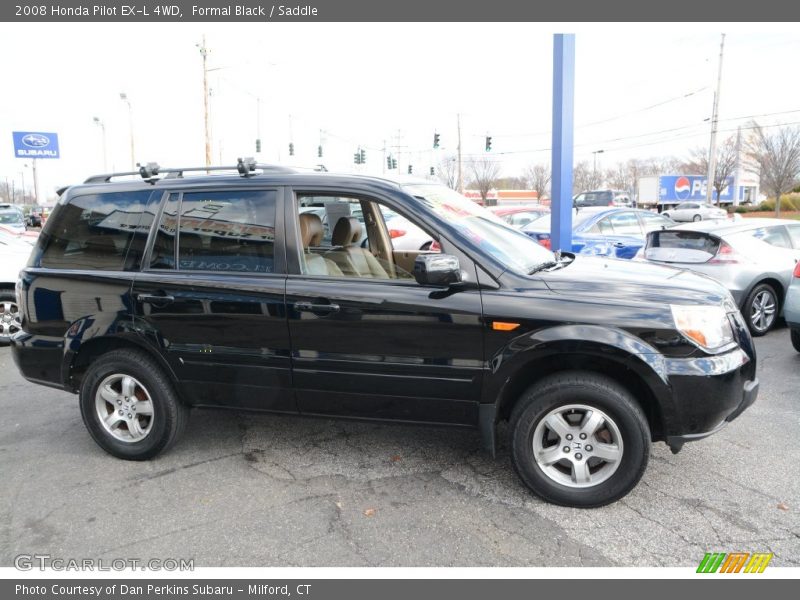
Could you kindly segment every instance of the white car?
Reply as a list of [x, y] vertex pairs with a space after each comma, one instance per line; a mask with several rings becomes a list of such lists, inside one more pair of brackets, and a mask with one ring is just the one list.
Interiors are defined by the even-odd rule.
[[726, 219], [728, 215], [726, 210], [713, 205], [701, 202], [684, 202], [671, 209], [662, 212], [663, 215], [668, 217], [675, 221], [684, 222], [718, 219]]
[[11, 336], [20, 330], [20, 315], [15, 293], [15, 287], [19, 272], [25, 267], [32, 249], [32, 243], [17, 236], [11, 235], [0, 231], [0, 345], [8, 344]]
[[0, 226], [1, 226], [15, 233], [23, 233], [27, 230], [23, 212], [16, 206], [8, 204], [0, 204]]

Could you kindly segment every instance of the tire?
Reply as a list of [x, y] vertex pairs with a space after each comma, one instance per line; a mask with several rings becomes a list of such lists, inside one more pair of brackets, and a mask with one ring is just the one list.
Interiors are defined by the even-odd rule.
[[751, 334], [755, 337], [763, 336], [774, 327], [778, 316], [779, 305], [776, 292], [772, 286], [766, 283], [762, 283], [755, 286], [748, 295], [743, 305], [742, 312], [744, 316]]
[[0, 291], [0, 346], [8, 345], [12, 336], [16, 333], [21, 330], [21, 318], [17, 302], [15, 293], [8, 291]]
[[693, 216], [693, 221], [696, 222], [702, 221], [702, 215], [697, 214]]
[[668, 212], [664, 212], [660, 214], [663, 214], [661, 215], [668, 218], [672, 218]]
[[790, 336], [792, 344], [794, 348], [797, 352], [800, 352], [800, 329], [792, 329], [790, 332]]
[[[649, 459], [651, 435], [645, 415], [630, 393], [610, 378], [589, 372], [574, 371], [555, 374], [538, 382], [526, 390], [515, 405], [510, 420], [512, 462], [519, 477], [536, 494], [545, 500], [558, 505], [581, 508], [600, 507], [616, 501], [630, 492], [641, 479]], [[545, 423], [554, 415], [560, 415], [565, 428], [559, 435]], [[581, 483], [576, 480], [576, 464], [589, 467], [588, 480]], [[591, 433], [591, 417], [605, 418], [602, 424]], [[548, 467], [547, 455], [564, 457]], [[615, 460], [603, 460], [596, 455], [602, 449], [606, 456], [615, 456]], [[588, 427], [586, 441], [581, 440], [581, 426]], [[562, 452], [565, 447], [570, 447], [569, 453]]]
[[[167, 449], [180, 437], [188, 422], [189, 410], [179, 399], [164, 371], [146, 353], [131, 349], [110, 351], [92, 362], [84, 376], [79, 393], [79, 402], [83, 421], [95, 442], [109, 454], [125, 460], [147, 460]], [[107, 418], [108, 426], [101, 421], [101, 411]]]

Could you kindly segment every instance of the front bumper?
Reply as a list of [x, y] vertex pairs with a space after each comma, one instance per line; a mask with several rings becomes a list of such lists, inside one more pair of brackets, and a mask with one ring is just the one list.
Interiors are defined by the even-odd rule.
[[679, 451], [684, 443], [705, 438], [722, 429], [756, 401], [759, 383], [755, 373], [757, 364], [742, 350], [738, 348], [733, 351], [719, 356], [668, 360], [667, 364], [675, 414], [675, 418], [666, 436], [666, 442], [674, 452]]

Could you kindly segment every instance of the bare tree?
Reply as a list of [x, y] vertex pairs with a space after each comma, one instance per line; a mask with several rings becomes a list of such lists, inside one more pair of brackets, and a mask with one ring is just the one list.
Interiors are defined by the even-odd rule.
[[[737, 163], [737, 152], [735, 135], [723, 141], [717, 148], [716, 166], [712, 186], [716, 192], [717, 202], [729, 184], [728, 180], [734, 173]], [[709, 154], [704, 148], [699, 147], [691, 150], [689, 161], [685, 163], [684, 170], [692, 174], [707, 175]]]
[[441, 182], [448, 187], [454, 190], [456, 190], [458, 186], [458, 175], [457, 158], [454, 156], [445, 156], [440, 162], [436, 168], [436, 175]]
[[761, 185], [767, 192], [775, 195], [776, 201], [776, 217], [780, 216], [781, 194], [789, 192], [797, 183], [800, 176], [800, 128], [784, 126], [780, 127], [773, 133], [769, 133], [753, 121], [751, 134], [747, 144], [749, 157], [758, 165]]
[[484, 205], [487, 205], [487, 200], [488, 192], [494, 187], [500, 172], [500, 167], [498, 163], [488, 158], [480, 158], [471, 160], [469, 165], [472, 176], [472, 184], [479, 192]]
[[529, 188], [537, 193], [537, 198], [540, 200], [550, 194], [549, 193], [552, 171], [550, 164], [538, 164], [524, 168], [523, 176], [527, 182]]
[[582, 161], [574, 166], [573, 171], [573, 195], [585, 191], [596, 189], [602, 184], [602, 173], [594, 171], [587, 161]]
[[627, 163], [620, 162], [614, 167], [607, 170], [606, 169], [605, 178], [611, 188], [622, 190], [630, 192], [633, 188], [633, 184], [635, 181], [635, 176]]

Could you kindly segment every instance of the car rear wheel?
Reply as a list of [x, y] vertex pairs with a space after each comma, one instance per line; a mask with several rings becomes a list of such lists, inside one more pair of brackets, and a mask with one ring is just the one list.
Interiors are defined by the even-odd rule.
[[636, 485], [646, 469], [650, 450], [650, 430], [644, 414], [629, 392], [612, 380], [601, 375], [583, 372], [564, 372], [547, 377], [526, 390], [515, 406], [510, 419], [511, 433], [512, 461], [518, 475], [533, 492], [548, 501], [559, 505], [588, 508], [606, 505], [628, 494]]
[[775, 324], [778, 313], [778, 302], [776, 293], [773, 287], [766, 283], [762, 283], [754, 287], [746, 299], [743, 312], [746, 317], [748, 326], [753, 336], [761, 336], [767, 333]]
[[12, 336], [21, 330], [21, 316], [14, 292], [0, 292], [0, 345], [8, 345]]
[[794, 348], [798, 352], [800, 352], [800, 330], [796, 329], [792, 329], [790, 333], [791, 341]]
[[693, 221], [696, 222], [701, 221], [702, 219], [702, 215], [696, 214], [695, 216], [694, 214]]
[[168, 378], [161, 368], [145, 353], [131, 349], [111, 351], [92, 362], [84, 376], [80, 390], [80, 407], [83, 420], [92, 437], [99, 446], [116, 457], [128, 460], [145, 460], [153, 457], [165, 450], [176, 441], [184, 429], [188, 420], [188, 408], [180, 402]]

